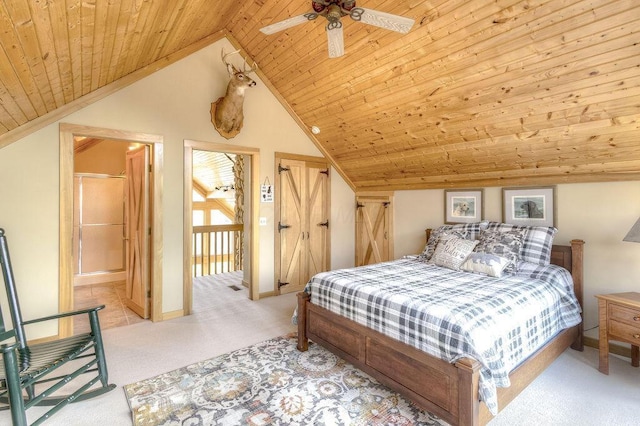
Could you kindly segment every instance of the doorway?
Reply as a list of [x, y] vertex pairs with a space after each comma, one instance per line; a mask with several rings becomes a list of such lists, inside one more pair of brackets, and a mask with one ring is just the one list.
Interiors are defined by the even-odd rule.
[[[256, 301], [259, 297], [258, 286], [258, 211], [257, 207], [259, 200], [258, 182], [259, 176], [259, 149], [240, 147], [235, 145], [219, 144], [189, 140], [184, 140], [184, 147], [184, 285], [184, 305], [185, 315], [191, 314], [193, 305], [193, 265], [194, 253], [193, 234], [194, 230], [193, 215], [193, 199], [194, 187], [193, 178], [194, 170], [193, 161], [194, 151], [214, 152], [243, 157], [247, 173], [250, 177], [245, 184], [244, 192], [245, 222], [243, 227], [245, 236], [244, 241], [245, 252], [249, 254], [242, 261], [245, 280], [248, 282], [249, 292], [249, 298]], [[220, 188], [216, 191], [223, 190], [227, 188]], [[215, 259], [214, 264], [219, 260]], [[205, 263], [210, 264], [210, 260]]]
[[[148, 193], [153, 201], [150, 216], [150, 247], [149, 290], [144, 292], [150, 299], [148, 316], [153, 322], [162, 319], [162, 204], [161, 191], [163, 156], [162, 136], [67, 124], [60, 124], [60, 261], [59, 274], [60, 298], [59, 307], [60, 311], [68, 311], [73, 309], [75, 267], [72, 254], [75, 249], [73, 241], [74, 227], [73, 219], [74, 215], [74, 145], [77, 140], [99, 141], [106, 140], [135, 143], [148, 148], [153, 159]], [[69, 320], [59, 320], [59, 336], [64, 337], [73, 334], [73, 322]]]

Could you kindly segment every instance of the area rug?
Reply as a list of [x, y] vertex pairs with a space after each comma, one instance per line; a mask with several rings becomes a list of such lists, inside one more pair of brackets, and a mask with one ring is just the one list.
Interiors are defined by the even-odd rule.
[[124, 386], [135, 426], [164, 425], [378, 425], [447, 425], [431, 413], [424, 412], [398, 394], [383, 386], [370, 376], [317, 345], [311, 343], [308, 352], [299, 352], [296, 348], [296, 335], [288, 335], [273, 339], [208, 360], [191, 365], [145, 380]]

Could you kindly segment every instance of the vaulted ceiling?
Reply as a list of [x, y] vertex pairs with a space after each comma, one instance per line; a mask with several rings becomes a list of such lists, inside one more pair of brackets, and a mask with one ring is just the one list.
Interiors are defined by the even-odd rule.
[[[416, 23], [407, 35], [344, 19], [345, 56], [328, 59], [324, 17], [269, 36], [260, 32], [259, 28], [311, 10], [310, 0], [7, 0], [0, 2], [0, 148], [41, 126], [104, 95], [112, 85], [153, 70], [160, 63], [175, 60], [227, 34], [253, 60], [285, 105], [355, 190], [495, 186], [640, 179], [640, 3], [636, 0], [357, 0], [357, 6], [413, 18]], [[316, 136], [308, 130], [312, 125], [322, 129]]]

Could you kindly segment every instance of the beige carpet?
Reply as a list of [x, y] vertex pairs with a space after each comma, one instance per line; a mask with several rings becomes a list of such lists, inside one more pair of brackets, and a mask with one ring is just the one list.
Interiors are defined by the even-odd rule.
[[[220, 286], [203, 286], [203, 291], [193, 297], [203, 302], [203, 310], [190, 316], [157, 323], [147, 322], [106, 330], [104, 336], [111, 382], [116, 383], [119, 388], [99, 398], [69, 405], [44, 425], [77, 426], [107, 426], [132, 425], [131, 415], [122, 386], [251, 345], [295, 330], [290, 321], [295, 302], [295, 294], [266, 298], [256, 302], [248, 300], [246, 290], [236, 291]], [[638, 424], [638, 408], [640, 404], [640, 369], [631, 367], [627, 360], [612, 357], [609, 377], [597, 372], [598, 351], [587, 347], [583, 353], [567, 350], [511, 404], [491, 422], [491, 426], [543, 426], [547, 425], [606, 426], [629, 426]], [[0, 425], [10, 424], [9, 412], [0, 412]]]

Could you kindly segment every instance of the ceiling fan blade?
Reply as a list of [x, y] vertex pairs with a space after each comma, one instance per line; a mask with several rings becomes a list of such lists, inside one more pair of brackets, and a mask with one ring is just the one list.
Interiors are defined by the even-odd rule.
[[[267, 35], [270, 35], [275, 33], [292, 27], [314, 19], [318, 16], [314, 13], [308, 13], [301, 15], [295, 16], [287, 19], [267, 26], [260, 29], [261, 32]], [[314, 15], [313, 17], [309, 17], [309, 15]]]
[[326, 28], [328, 44], [328, 52], [330, 58], [334, 58], [339, 57], [344, 55], [344, 43], [343, 30], [341, 25], [336, 27], [329, 29], [329, 27]]
[[389, 14], [384, 12], [363, 8], [352, 8], [350, 17], [356, 21], [405, 34], [409, 32], [415, 21], [413, 19], [397, 15]]

